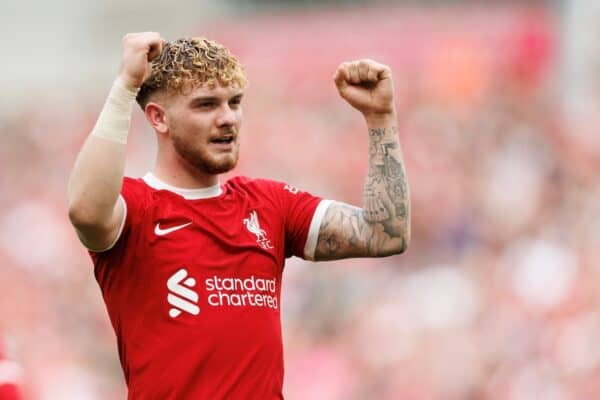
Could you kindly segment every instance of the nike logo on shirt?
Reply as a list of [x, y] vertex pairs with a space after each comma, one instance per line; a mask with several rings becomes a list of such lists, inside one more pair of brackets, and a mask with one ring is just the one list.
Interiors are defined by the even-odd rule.
[[160, 229], [160, 223], [157, 223], [155, 227], [154, 233], [158, 236], [163, 236], [178, 230], [186, 227], [192, 224], [192, 222], [189, 222], [184, 224], [164, 229]]

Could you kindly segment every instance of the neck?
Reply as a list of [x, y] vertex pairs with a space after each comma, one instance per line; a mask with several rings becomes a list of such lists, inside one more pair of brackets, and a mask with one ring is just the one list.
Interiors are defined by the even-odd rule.
[[170, 157], [163, 153], [159, 152], [157, 159], [156, 165], [152, 172], [158, 178], [169, 185], [184, 189], [195, 189], [213, 186], [218, 184], [218, 175], [206, 173], [199, 170], [173, 152]]

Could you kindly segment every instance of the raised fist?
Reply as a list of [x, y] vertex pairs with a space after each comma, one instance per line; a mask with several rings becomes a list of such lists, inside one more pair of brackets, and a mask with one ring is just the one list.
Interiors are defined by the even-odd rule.
[[119, 75], [123, 83], [128, 87], [132, 89], [136, 89], [140, 87], [151, 71], [150, 62], [160, 55], [165, 41], [161, 38], [159, 33], [153, 32], [143, 32], [141, 33], [129, 33], [124, 36], [122, 40], [122, 46], [121, 65]]
[[393, 93], [393, 85], [391, 71], [387, 66], [368, 59], [346, 62], [340, 64], [333, 78], [340, 94], [350, 105], [358, 110], [367, 117], [386, 114], [394, 112]]

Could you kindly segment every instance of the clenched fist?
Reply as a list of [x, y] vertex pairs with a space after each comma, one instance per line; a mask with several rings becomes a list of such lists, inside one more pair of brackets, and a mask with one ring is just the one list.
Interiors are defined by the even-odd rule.
[[161, 38], [159, 33], [153, 32], [144, 32], [142, 33], [130, 33], [124, 36], [122, 43], [121, 67], [119, 75], [124, 84], [131, 89], [136, 89], [140, 87], [151, 71], [151, 67], [150, 62], [161, 54], [163, 44], [166, 42]]
[[362, 113], [366, 118], [394, 113], [393, 90], [393, 83], [390, 68], [384, 65], [368, 59], [341, 63], [334, 75], [334, 80], [341, 97], [345, 99], [350, 105]]

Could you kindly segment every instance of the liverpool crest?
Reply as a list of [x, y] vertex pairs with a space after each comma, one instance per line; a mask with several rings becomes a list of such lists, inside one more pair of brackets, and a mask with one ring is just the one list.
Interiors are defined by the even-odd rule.
[[248, 218], [244, 218], [243, 222], [249, 232], [253, 233], [256, 237], [256, 242], [264, 249], [272, 249], [273, 247], [270, 241], [266, 235], [266, 231], [260, 227], [258, 216], [255, 210], [253, 210]]

